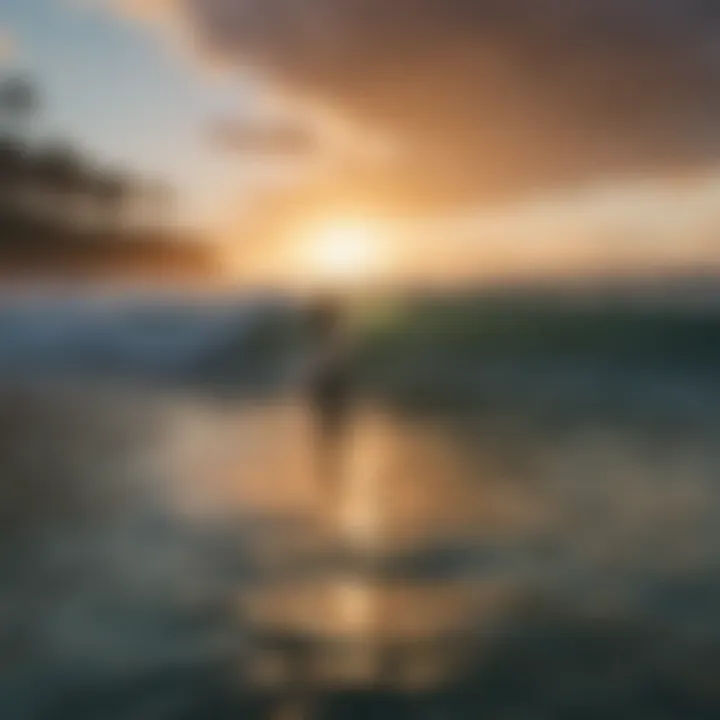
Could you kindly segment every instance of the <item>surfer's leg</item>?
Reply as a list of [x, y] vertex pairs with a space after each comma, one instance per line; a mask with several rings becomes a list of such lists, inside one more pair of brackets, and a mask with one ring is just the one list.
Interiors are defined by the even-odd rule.
[[343, 460], [345, 439], [347, 434], [348, 410], [346, 404], [337, 397], [325, 397], [319, 399], [315, 406], [319, 482], [326, 487], [336, 488], [342, 485], [343, 479]]

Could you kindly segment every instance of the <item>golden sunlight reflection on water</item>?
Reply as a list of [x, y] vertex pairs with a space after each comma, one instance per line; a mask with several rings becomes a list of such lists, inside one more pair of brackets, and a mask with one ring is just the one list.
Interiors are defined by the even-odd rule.
[[[397, 697], [417, 708], [432, 695], [451, 705], [459, 692], [467, 693], [453, 717], [481, 716], [485, 706], [510, 707], [524, 687], [524, 708], [535, 710], [540, 687], [553, 718], [557, 693], [569, 685], [575, 700], [597, 686], [588, 706], [621, 683], [622, 698], [632, 696], [638, 683], [673, 676], [691, 691], [715, 678], [713, 638], [717, 636], [717, 566], [720, 450], [716, 441], [720, 415], [708, 403], [706, 416], [672, 399], [667, 418], [657, 419], [657, 403], [627, 414], [598, 415], [577, 402], [563, 411], [501, 405], [450, 413], [393, 413], [368, 406], [358, 408], [338, 476], [318, 478], [312, 420], [300, 400], [254, 405], [219, 399], [158, 396], [130, 402], [124, 393], [81, 399], [73, 391], [32, 403], [22, 394], [14, 399], [22, 409], [8, 426], [6, 507], [21, 517], [30, 571], [16, 561], [5, 592], [8, 623], [34, 628], [22, 687], [42, 689], [48, 665], [60, 677], [66, 664], [79, 669], [78, 680], [103, 676], [115, 684], [118, 665], [127, 669], [129, 685], [146, 671], [153, 679], [177, 671], [178, 687], [185, 687], [192, 666], [212, 687], [220, 680], [233, 717], [256, 717], [246, 710], [266, 701], [276, 717], [349, 717], [344, 708], [379, 703], [394, 718]], [[331, 702], [327, 715], [312, 702]]]
[[301, 517], [330, 533], [334, 540], [366, 550], [410, 545], [431, 538], [475, 536], [478, 531], [513, 532], [545, 522], [546, 509], [537, 495], [507, 476], [507, 470], [457, 432], [457, 428], [434, 422], [401, 419], [368, 407], [359, 412], [345, 442], [337, 476], [330, 481], [317, 477], [312, 422], [302, 402], [289, 403], [230, 411], [225, 415], [209, 414], [185, 420], [181, 414], [170, 418], [167, 446], [162, 452], [163, 462], [172, 466], [169, 499], [190, 517]]
[[247, 630], [249, 650], [244, 676], [259, 685], [279, 689], [298, 682], [324, 688], [384, 686], [426, 688], [450, 682], [481, 657], [494, 636], [523, 622], [527, 607], [543, 608], [549, 597], [557, 607], [588, 608], [604, 617], [631, 607], [643, 583], [627, 580], [712, 562], [703, 533], [714, 510], [716, 461], [709, 445], [688, 454], [688, 440], [676, 431], [659, 443], [643, 428], [574, 420], [564, 430], [494, 414], [432, 416], [396, 415], [370, 406], [358, 408], [336, 476], [319, 478], [312, 419], [303, 403], [297, 400], [261, 406], [192, 407], [187, 418], [175, 408], [166, 421], [166, 441], [159, 449], [172, 479], [166, 488], [168, 501], [190, 521], [246, 529], [238, 544], [259, 575], [241, 579], [233, 592], [238, 624]]
[[301, 520], [304, 530], [286, 537], [276, 529], [252, 546], [256, 558], [294, 570], [268, 583], [238, 590], [238, 611], [258, 639], [255, 670], [260, 683], [287, 682], [289, 649], [300, 643], [308, 654], [305, 670], [319, 683], [368, 683], [393, 677], [398, 684], [439, 681], [449, 673], [458, 654], [483, 623], [482, 616], [497, 617], [509, 603], [509, 585], [494, 579], [413, 577], [402, 571], [390, 578], [378, 573], [373, 565], [404, 554], [432, 557], [435, 547], [472, 542], [484, 532], [519, 532], [532, 530], [542, 515], [518, 494], [518, 487], [479, 462], [477, 453], [457, 442], [457, 434], [435, 423], [404, 420], [370, 407], [359, 410], [332, 483], [316, 477], [312, 420], [301, 402], [286, 403], [231, 411], [229, 415], [186, 422], [178, 418], [172, 434], [174, 466], [173, 500], [187, 517], [208, 520]]

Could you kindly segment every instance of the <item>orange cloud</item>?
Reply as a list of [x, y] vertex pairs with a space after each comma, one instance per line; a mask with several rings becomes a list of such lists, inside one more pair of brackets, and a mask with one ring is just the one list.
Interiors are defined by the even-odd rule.
[[671, 173], [680, 167], [706, 164], [720, 154], [720, 102], [715, 91], [720, 79], [720, 61], [715, 50], [720, 39], [720, 9], [702, 0], [453, 0], [184, 0], [182, 6], [193, 25], [197, 47], [257, 73], [289, 96], [306, 98], [372, 133], [396, 141], [395, 163], [370, 182], [380, 195], [405, 195], [425, 201], [453, 202], [463, 197], [490, 198], [613, 173]]

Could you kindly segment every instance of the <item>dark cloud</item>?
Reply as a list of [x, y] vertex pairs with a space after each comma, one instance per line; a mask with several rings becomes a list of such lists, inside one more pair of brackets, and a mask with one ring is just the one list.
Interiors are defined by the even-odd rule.
[[222, 120], [211, 124], [207, 133], [210, 144], [219, 151], [240, 153], [245, 156], [296, 158], [310, 155], [316, 150], [318, 143], [312, 132], [299, 124], [278, 124], [254, 122], [243, 120]]
[[362, 179], [379, 194], [448, 200], [464, 197], [490, 197], [615, 172], [669, 172], [714, 162], [720, 154], [720, 4], [715, 0], [182, 0], [197, 28], [197, 36], [206, 48], [257, 68], [285, 90], [334, 109], [366, 128], [383, 132], [400, 143], [405, 152], [379, 177]]

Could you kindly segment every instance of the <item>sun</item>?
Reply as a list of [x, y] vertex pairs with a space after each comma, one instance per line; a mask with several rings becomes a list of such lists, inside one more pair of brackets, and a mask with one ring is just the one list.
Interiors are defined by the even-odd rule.
[[368, 220], [353, 219], [328, 221], [305, 231], [300, 239], [300, 269], [304, 274], [321, 283], [350, 284], [365, 280], [377, 273], [380, 269], [382, 257], [383, 232], [377, 225]]

